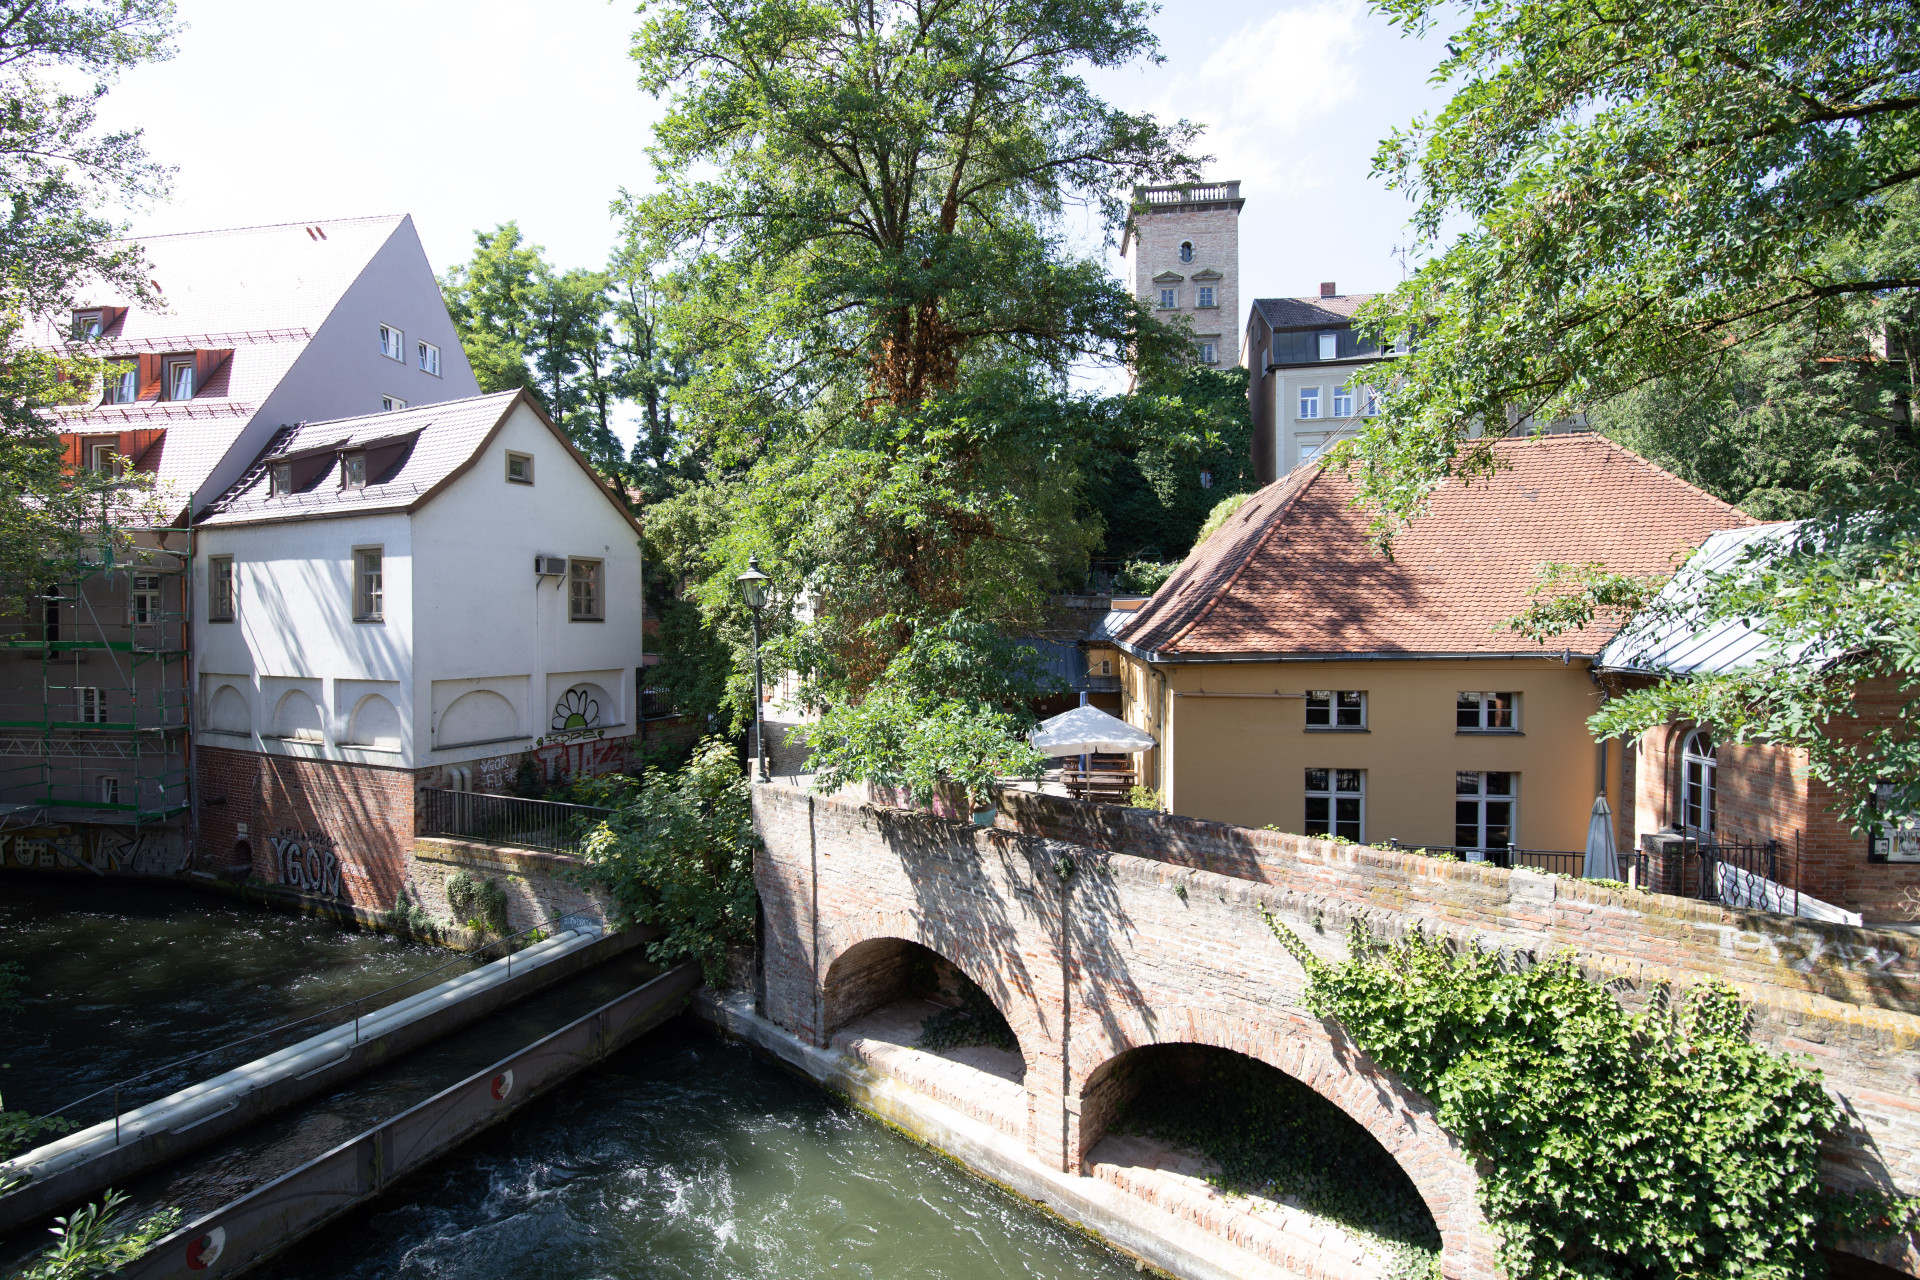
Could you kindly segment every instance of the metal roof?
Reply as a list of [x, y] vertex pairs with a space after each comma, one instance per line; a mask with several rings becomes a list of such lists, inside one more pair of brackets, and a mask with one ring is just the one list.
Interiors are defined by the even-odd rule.
[[1603, 670], [1683, 674], [1725, 674], [1779, 659], [1781, 655], [1775, 644], [1741, 619], [1727, 619], [1703, 625], [1704, 605], [1696, 603], [1709, 581], [1734, 571], [1751, 549], [1789, 545], [1801, 522], [1783, 522], [1713, 532], [1658, 594], [1652, 606], [1629, 623], [1598, 655], [1595, 666]]

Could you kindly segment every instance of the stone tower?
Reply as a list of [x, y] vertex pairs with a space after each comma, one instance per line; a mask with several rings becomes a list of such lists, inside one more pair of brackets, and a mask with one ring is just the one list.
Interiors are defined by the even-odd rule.
[[1238, 180], [1135, 188], [1132, 212], [1123, 235], [1121, 255], [1133, 257], [1133, 292], [1163, 321], [1186, 317], [1201, 348], [1203, 362], [1216, 367], [1234, 364], [1240, 341], [1237, 256], [1238, 219], [1245, 200], [1239, 196]]

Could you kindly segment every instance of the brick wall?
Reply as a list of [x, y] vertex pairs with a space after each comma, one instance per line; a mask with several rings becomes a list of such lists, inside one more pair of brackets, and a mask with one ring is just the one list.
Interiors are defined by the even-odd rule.
[[537, 926], [549, 928], [564, 917], [585, 917], [604, 927], [609, 923], [609, 905], [604, 895], [588, 887], [581, 879], [582, 860], [573, 856], [436, 837], [415, 837], [412, 842], [407, 868], [409, 898], [440, 920], [455, 919], [446, 897], [446, 881], [463, 870], [480, 879], [492, 879], [508, 897], [508, 933], [515, 933]]
[[[1249, 1054], [1304, 1081], [1368, 1128], [1408, 1172], [1443, 1230], [1448, 1276], [1492, 1275], [1492, 1249], [1474, 1204], [1474, 1175], [1423, 1099], [1376, 1069], [1338, 1032], [1300, 1009], [1301, 972], [1261, 924], [1263, 906], [1325, 956], [1340, 956], [1350, 920], [1390, 934], [1417, 926], [1531, 952], [1565, 945], [1635, 1000], [1657, 984], [1730, 979], [1752, 1003], [1759, 1041], [1815, 1060], [1854, 1126], [1828, 1144], [1828, 1178], [1840, 1186], [1871, 1182], [1920, 1189], [1920, 939], [1881, 931], [1824, 925], [1547, 877], [1019, 793], [1003, 797], [1001, 828], [990, 830], [763, 785], [755, 789], [756, 823], [767, 849], [755, 866], [764, 912], [764, 1013], [817, 1044], [873, 993], [854, 993], [882, 938], [919, 942], [953, 962], [994, 999], [1015, 1030], [1026, 1065], [1029, 1148], [1063, 1168], [1076, 1168], [1125, 1095], [1125, 1054], [1154, 1043], [1205, 1044]], [[1905, 1244], [1876, 1251], [1879, 1258], [1920, 1272], [1920, 1250]]]

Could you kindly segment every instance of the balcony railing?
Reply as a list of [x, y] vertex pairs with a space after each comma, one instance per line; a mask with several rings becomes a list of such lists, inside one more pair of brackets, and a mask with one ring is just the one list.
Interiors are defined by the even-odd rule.
[[1523, 848], [1515, 846], [1485, 848], [1430, 845], [1410, 845], [1391, 838], [1387, 847], [1415, 852], [1453, 854], [1466, 861], [1481, 862], [1504, 868], [1519, 868], [1566, 875], [1578, 878], [1584, 873], [1585, 851], [1569, 851]]
[[1138, 197], [1147, 204], [1173, 204], [1238, 199], [1240, 182], [1229, 182], [1204, 184], [1196, 183], [1143, 188], [1138, 190]]
[[422, 790], [418, 826], [421, 835], [452, 837], [514, 847], [571, 854], [580, 852], [589, 833], [614, 810], [607, 808], [455, 790], [430, 788]]

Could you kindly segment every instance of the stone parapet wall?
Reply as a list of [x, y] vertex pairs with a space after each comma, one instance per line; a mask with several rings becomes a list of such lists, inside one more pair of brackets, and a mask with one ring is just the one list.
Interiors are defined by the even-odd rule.
[[445, 892], [447, 881], [463, 870], [478, 879], [491, 879], [507, 894], [509, 934], [537, 927], [552, 929], [564, 917], [583, 917], [604, 928], [610, 923], [611, 907], [604, 893], [587, 885], [582, 878], [583, 862], [579, 857], [447, 838], [416, 837], [408, 861], [409, 896], [438, 920], [455, 920]]

